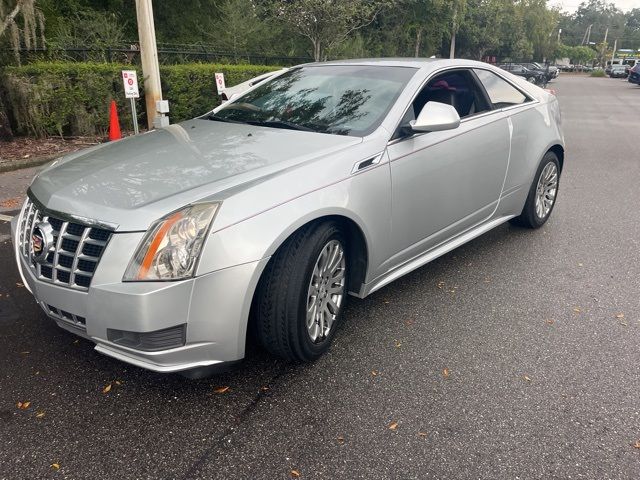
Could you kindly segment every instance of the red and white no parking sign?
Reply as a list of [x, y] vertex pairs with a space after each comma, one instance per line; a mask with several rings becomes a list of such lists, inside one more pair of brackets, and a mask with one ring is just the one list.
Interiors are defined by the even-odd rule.
[[222, 73], [215, 73], [215, 77], [217, 92], [219, 94], [221, 94], [224, 89], [226, 88], [225, 85], [224, 74]]
[[136, 71], [132, 71], [124, 70], [122, 74], [124, 89], [126, 98], [139, 98], [139, 92], [137, 79], [137, 75]]

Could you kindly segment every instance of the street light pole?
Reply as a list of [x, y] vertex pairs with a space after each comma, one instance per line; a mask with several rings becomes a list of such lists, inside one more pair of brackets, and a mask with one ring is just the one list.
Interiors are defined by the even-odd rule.
[[162, 96], [157, 49], [152, 4], [152, 0], [136, 0], [136, 7], [137, 19], [144, 86], [148, 128], [150, 129], [156, 126], [154, 121], [157, 115], [156, 106], [156, 102], [162, 100]]

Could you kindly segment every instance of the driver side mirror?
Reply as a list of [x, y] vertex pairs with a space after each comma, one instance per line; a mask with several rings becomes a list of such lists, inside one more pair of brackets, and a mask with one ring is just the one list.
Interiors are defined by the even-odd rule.
[[412, 131], [417, 132], [430, 132], [450, 130], [458, 128], [460, 124], [460, 118], [456, 109], [452, 105], [432, 101], [428, 101], [422, 109], [417, 119], [409, 123]]

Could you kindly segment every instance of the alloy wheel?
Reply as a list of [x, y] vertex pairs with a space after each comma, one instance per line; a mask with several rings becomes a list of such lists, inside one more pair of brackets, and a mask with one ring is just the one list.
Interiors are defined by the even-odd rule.
[[545, 219], [549, 214], [555, 201], [558, 183], [558, 170], [556, 164], [550, 161], [544, 168], [541, 173], [537, 184], [535, 202], [536, 215], [541, 219]]
[[345, 294], [346, 284], [346, 264], [344, 248], [338, 240], [330, 240], [322, 249], [315, 263], [308, 290], [307, 300], [306, 321], [307, 330], [309, 337], [313, 343], [319, 343], [326, 339], [337, 317]]

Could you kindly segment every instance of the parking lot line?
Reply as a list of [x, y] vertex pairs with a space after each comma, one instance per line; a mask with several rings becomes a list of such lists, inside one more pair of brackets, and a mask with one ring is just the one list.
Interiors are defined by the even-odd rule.
[[13, 217], [12, 216], [8, 216], [6, 215], [0, 214], [0, 221], [10, 222], [11, 221]]

